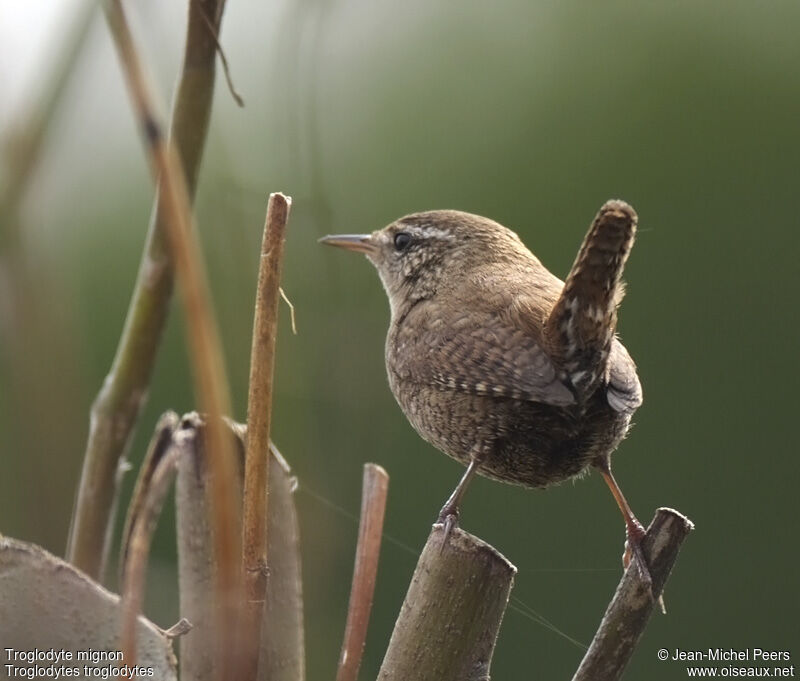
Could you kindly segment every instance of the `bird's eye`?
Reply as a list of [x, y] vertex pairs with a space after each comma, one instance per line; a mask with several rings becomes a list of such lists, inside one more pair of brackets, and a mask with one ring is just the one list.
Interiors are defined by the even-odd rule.
[[404, 232], [398, 232], [394, 237], [394, 244], [395, 250], [401, 252], [406, 250], [409, 246], [411, 244], [412, 238], [408, 233]]

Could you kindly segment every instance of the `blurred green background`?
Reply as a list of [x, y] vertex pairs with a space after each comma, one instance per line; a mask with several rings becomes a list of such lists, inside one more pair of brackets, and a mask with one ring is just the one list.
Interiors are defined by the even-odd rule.
[[[244, 417], [255, 278], [267, 194], [280, 189], [294, 197], [283, 284], [297, 309], [298, 334], [291, 336], [285, 306], [279, 340], [274, 438], [299, 477], [309, 679], [333, 678], [341, 639], [353, 561], [362, 463], [375, 460], [391, 473], [386, 532], [413, 552], [385, 542], [362, 678], [374, 678], [429, 524], [461, 474], [461, 468], [416, 437], [388, 391], [382, 360], [389, 307], [375, 273], [363, 258], [319, 247], [315, 240], [326, 233], [371, 231], [408, 212], [451, 207], [487, 215], [515, 229], [550, 269], [564, 277], [595, 211], [607, 198], [625, 198], [640, 212], [640, 234], [626, 272], [629, 290], [620, 313], [620, 333], [639, 366], [646, 397], [632, 432], [615, 457], [616, 474], [634, 509], [646, 523], [658, 506], [674, 506], [696, 521], [666, 592], [669, 616], [654, 616], [625, 678], [682, 679], [683, 666], [655, 658], [658, 648], [759, 647], [800, 653], [798, 643], [797, 504], [798, 193], [800, 185], [800, 5], [796, 2], [657, 3], [537, 1], [379, 3], [351, 0], [262, 3], [229, 0], [221, 39], [246, 108], [237, 108], [220, 77], [196, 206], [239, 420]], [[37, 273], [20, 310], [12, 304], [14, 266], [0, 269], [0, 531], [62, 554], [86, 438], [88, 410], [112, 359], [135, 275], [154, 194], [116, 60], [103, 20], [96, 20], [59, 105], [36, 176], [22, 205], [21, 247], [14, 252]], [[461, 524], [503, 551], [520, 568], [513, 595], [576, 640], [588, 644], [619, 577], [624, 528], [614, 502], [598, 475], [543, 492], [530, 492], [479, 479], [468, 494]], [[582, 656], [580, 648], [513, 608], [506, 614], [492, 669], [497, 679], [569, 678]], [[137, 464], [160, 412], [194, 408], [180, 308], [175, 307], [130, 457]], [[164, 103], [169, 101], [182, 50], [185, 4], [128, 3]], [[154, 547], [147, 611], [163, 627], [177, 620], [173, 511], [168, 505]], [[28, 69], [30, 92], [53, 66], [54, 53], [47, 53]], [[0, 74], [27, 66], [7, 45]], [[3, 122], [25, 114], [5, 107]]]

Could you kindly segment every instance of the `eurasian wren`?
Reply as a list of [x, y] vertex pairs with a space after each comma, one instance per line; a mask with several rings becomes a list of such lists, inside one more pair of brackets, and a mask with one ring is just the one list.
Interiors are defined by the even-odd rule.
[[450, 209], [410, 214], [371, 234], [326, 236], [321, 242], [365, 254], [376, 267], [389, 298], [392, 316], [384, 351], [390, 387], [403, 412], [421, 437], [468, 468], [438, 516], [448, 531], [457, 520], [459, 506], [468, 483], [476, 472], [489, 478], [537, 489], [577, 476], [593, 466], [604, 476], [625, 519], [628, 540], [625, 563], [629, 563], [632, 550], [646, 580], [650, 577], [639, 544], [644, 533], [611, 474], [610, 456], [630, 428], [632, 415], [643, 399], [634, 361], [615, 335], [618, 306], [623, 295], [622, 272], [634, 240], [637, 218], [635, 211], [623, 201], [608, 201], [596, 215], [565, 283], [543, 266], [514, 232], [487, 218]]

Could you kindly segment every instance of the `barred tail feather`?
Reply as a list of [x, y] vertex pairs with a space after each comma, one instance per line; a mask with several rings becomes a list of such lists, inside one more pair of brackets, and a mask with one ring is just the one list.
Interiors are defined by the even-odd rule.
[[595, 389], [599, 380], [603, 377], [616, 327], [616, 310], [623, 294], [622, 273], [634, 241], [638, 215], [625, 201], [608, 201], [600, 210], [589, 230], [568, 276], [562, 292], [546, 322], [545, 337], [550, 355], [562, 369], [580, 398], [587, 396]]

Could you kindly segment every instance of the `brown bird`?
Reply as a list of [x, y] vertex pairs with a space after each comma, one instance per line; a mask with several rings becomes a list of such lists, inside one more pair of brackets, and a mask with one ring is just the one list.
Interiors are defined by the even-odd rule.
[[633, 360], [616, 337], [617, 309], [623, 295], [622, 271], [634, 241], [637, 219], [635, 211], [623, 201], [608, 201], [596, 215], [565, 283], [545, 268], [514, 232], [487, 218], [449, 209], [408, 215], [369, 235], [326, 235], [321, 242], [365, 254], [376, 267], [389, 299], [392, 315], [384, 352], [390, 387], [403, 412], [421, 437], [468, 468], [439, 514], [448, 534], [456, 522], [465, 489], [476, 472], [492, 479], [533, 488], [547, 487], [597, 467], [608, 485], [625, 519], [627, 540], [623, 561], [627, 567], [633, 553], [645, 581], [652, 582], [639, 544], [645, 531], [633, 514], [611, 472], [610, 456], [629, 430], [632, 415], [642, 402], [642, 391]]

